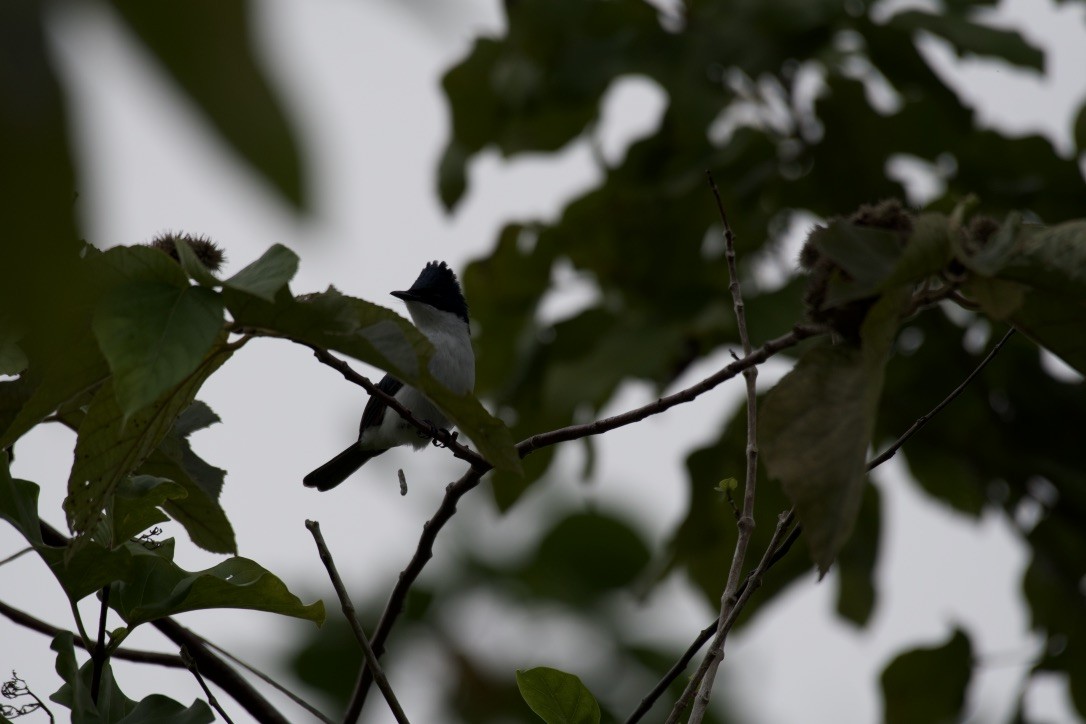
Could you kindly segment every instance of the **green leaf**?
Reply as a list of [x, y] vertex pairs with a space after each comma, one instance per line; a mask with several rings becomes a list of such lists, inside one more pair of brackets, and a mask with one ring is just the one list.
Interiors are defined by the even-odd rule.
[[274, 302], [276, 296], [294, 276], [297, 271], [299, 260], [295, 253], [283, 245], [276, 244], [271, 247], [259, 258], [222, 283], [226, 287], [254, 295], [268, 302]]
[[144, 3], [139, 0], [112, 0], [113, 7], [193, 102], [197, 104], [228, 145], [289, 202], [300, 208], [307, 203], [302, 164], [293, 131], [274, 88], [269, 83], [254, 51], [251, 12], [253, 5], [237, 0], [206, 6], [195, 4], [161, 5]]
[[837, 570], [839, 577], [839, 586], [837, 602], [837, 614], [858, 626], [866, 626], [875, 607], [877, 596], [875, 585], [875, 568], [880, 546], [881, 506], [878, 488], [872, 485], [864, 485], [860, 509], [852, 535], [837, 556]]
[[86, 532], [94, 525], [117, 485], [140, 465], [170, 431], [176, 418], [191, 402], [205, 380], [233, 354], [233, 348], [220, 343], [203, 359], [198, 368], [178, 385], [163, 394], [149, 406], [134, 414], [126, 421], [110, 382], [102, 386], [94, 396], [79, 429], [75, 452], [75, 461], [69, 479], [68, 496], [64, 503], [70, 527], [78, 533]]
[[428, 371], [433, 351], [429, 341], [410, 323], [390, 310], [360, 299], [348, 297], [333, 289], [296, 299], [284, 288], [273, 303], [226, 288], [224, 295], [231, 314], [239, 325], [255, 327], [301, 342], [340, 352], [378, 367], [422, 391], [445, 412], [454, 423], [477, 447], [480, 453], [498, 469], [515, 474], [521, 473], [520, 461], [507, 426], [488, 412], [474, 396], [456, 394], [435, 379]]
[[885, 285], [902, 262], [903, 246], [898, 234], [884, 229], [859, 226], [845, 221], [835, 221], [824, 227], [813, 230], [808, 241], [847, 274], [849, 279], [834, 279], [827, 296], [826, 305], [833, 306], [862, 298], [872, 296]]
[[169, 519], [160, 510], [169, 500], [182, 499], [187, 496], [187, 492], [183, 486], [171, 480], [147, 475], [135, 475], [125, 479], [118, 485], [106, 516], [110, 529], [110, 540], [105, 543], [114, 548], [156, 524]]
[[1081, 372], [1086, 372], [1086, 221], [1075, 221], [1051, 227], [1022, 223], [1020, 215], [1012, 213], [984, 248], [972, 254], [965, 253], [963, 262], [983, 277], [971, 278], [965, 288], [981, 305], [985, 312], [996, 319], [1007, 320], [1040, 345], [1048, 349]]
[[126, 546], [132, 555], [132, 570], [124, 579], [116, 583], [109, 602], [130, 627], [183, 612], [203, 609], [232, 608], [257, 610], [305, 619], [321, 625], [325, 618], [324, 604], [319, 601], [305, 606], [290, 592], [282, 581], [254, 561], [239, 557], [231, 558], [203, 571], [187, 572], [156, 551], [148, 551], [130, 542]]
[[215, 718], [210, 706], [198, 699], [189, 707], [159, 694], [150, 695], [138, 703], [128, 698], [117, 685], [111, 666], [107, 661], [102, 670], [97, 705], [90, 697], [93, 665], [90, 660], [77, 668], [72, 633], [66, 632], [55, 637], [51, 648], [57, 652], [57, 672], [66, 683], [49, 698], [72, 711], [71, 721], [82, 724], [210, 724]]
[[861, 346], [821, 344], [806, 351], [794, 368], [767, 395], [760, 412], [759, 441], [768, 473], [780, 482], [797, 511], [812, 558], [824, 574], [851, 533], [858, 513], [866, 480], [866, 451], [870, 444], [887, 361], [901, 313], [908, 298], [907, 288], [884, 295], [871, 309], [861, 328]]
[[631, 585], [648, 564], [651, 553], [640, 535], [629, 525], [615, 518], [595, 513], [576, 513], [563, 518], [546, 532], [533, 556], [517, 574], [537, 595], [550, 597], [582, 607], [615, 590]]
[[27, 540], [32, 545], [38, 546], [42, 544], [40, 521], [37, 511], [39, 487], [32, 482], [14, 479], [10, 476], [9, 461], [9, 452], [0, 450], [0, 517], [12, 524]]
[[953, 253], [949, 232], [949, 223], [946, 215], [934, 213], [918, 214], [913, 220], [913, 230], [907, 243], [889, 275], [883, 282], [879, 289], [884, 291], [902, 284], [919, 282], [943, 270], [952, 259]]
[[218, 294], [201, 287], [178, 287], [155, 282], [137, 282], [120, 286], [104, 299], [96, 311], [93, 323], [95, 334], [113, 373], [113, 387], [126, 420], [193, 372], [210, 349], [222, 328], [223, 306]]
[[966, 54], [999, 58], [1011, 64], [1044, 72], [1044, 51], [1030, 44], [1018, 31], [999, 29], [980, 24], [960, 16], [943, 14], [934, 14], [916, 10], [909, 10], [894, 15], [888, 22], [888, 26], [906, 31], [925, 31], [938, 36], [949, 42], [960, 57]]
[[524, 700], [535, 713], [547, 724], [598, 724], [601, 716], [599, 706], [595, 699], [577, 676], [547, 667], [538, 667], [526, 671], [518, 670], [516, 674], [517, 685]]
[[57, 692], [50, 696], [51, 700], [64, 706], [71, 710], [73, 724], [90, 724], [99, 722], [98, 711], [90, 695], [91, 689], [80, 674], [74, 651], [74, 638], [72, 632], [62, 632], [54, 637], [50, 648], [57, 653], [55, 668], [57, 673], [65, 683]]
[[973, 657], [970, 640], [962, 630], [957, 629], [945, 644], [930, 648], [917, 648], [899, 655], [884, 669], [881, 680], [884, 703], [883, 721], [894, 724], [957, 722], [962, 720], [962, 710], [972, 673]]

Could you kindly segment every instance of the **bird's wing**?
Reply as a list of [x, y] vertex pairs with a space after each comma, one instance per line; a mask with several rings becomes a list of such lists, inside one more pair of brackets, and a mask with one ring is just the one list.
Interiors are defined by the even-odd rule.
[[[365, 408], [361, 419], [359, 433], [360, 438], [366, 429], [379, 426], [382, 422], [388, 406], [383, 400], [375, 396], [371, 396]], [[393, 396], [403, 387], [403, 383], [396, 378], [386, 374], [378, 384], [377, 388], [389, 395]]]

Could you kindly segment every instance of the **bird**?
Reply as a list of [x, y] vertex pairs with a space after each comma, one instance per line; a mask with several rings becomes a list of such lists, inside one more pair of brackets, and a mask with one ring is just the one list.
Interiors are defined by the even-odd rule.
[[[457, 277], [443, 260], [427, 263], [412, 286], [405, 291], [394, 291], [390, 294], [403, 301], [415, 325], [430, 341], [434, 350], [429, 365], [430, 374], [456, 394], [472, 394], [475, 381], [475, 358], [471, 343], [467, 304]], [[362, 414], [357, 441], [303, 478], [304, 485], [324, 492], [336, 487], [371, 459], [396, 446], [410, 445], [417, 450], [427, 444], [428, 438], [386, 405], [379, 397], [371, 396]], [[450, 423], [442, 410], [416, 389], [387, 373], [377, 385], [378, 389], [392, 396], [418, 419], [438, 428], [447, 428]]]

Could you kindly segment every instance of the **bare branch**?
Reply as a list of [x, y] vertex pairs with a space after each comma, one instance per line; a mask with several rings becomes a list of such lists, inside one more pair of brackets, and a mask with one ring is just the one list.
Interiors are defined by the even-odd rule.
[[[746, 385], [747, 415], [746, 473], [742, 514], [739, 518], [736, 545], [726, 583], [721, 599], [720, 620], [727, 620], [736, 603], [740, 577], [751, 538], [755, 527], [754, 508], [756, 495], [758, 450], [757, 441], [757, 395], [756, 388], [757, 368], [753, 366], [743, 370]], [[729, 289], [732, 297], [739, 338], [745, 356], [752, 354], [745, 314], [745, 305], [738, 276], [734, 239], [720, 195], [711, 173], [706, 171], [707, 180], [714, 196], [723, 227], [725, 254], [729, 275]], [[724, 637], [718, 634], [705, 656], [706, 673], [702, 680], [690, 717], [690, 724], [700, 724], [706, 713], [719, 664], [723, 657]]]
[[354, 606], [336, 568], [334, 561], [324, 539], [317, 521], [307, 520], [305, 524], [315, 540], [321, 560], [324, 564], [341, 604], [342, 610], [355, 635], [362, 650], [366, 663], [396, 720], [400, 724], [410, 724], [398, 701], [357, 618]]
[[[722, 623], [717, 629], [712, 648], [722, 651], [726, 637], [751, 596], [760, 586], [765, 573], [772, 564], [774, 552], [781, 541], [784, 533], [794, 519], [794, 511], [790, 510], [781, 514], [772, 537], [759, 563], [753, 571], [727, 616], [722, 618]], [[667, 719], [666, 724], [677, 724], [682, 712], [694, 697], [710, 669], [715, 658], [707, 655], [693, 676]]]
[[[118, 648], [110, 654], [114, 658], [175, 668], [185, 668], [184, 664], [178, 656], [156, 652], [123, 648]], [[17, 624], [48, 636], [53, 637], [67, 630], [53, 626], [5, 603], [0, 600], [0, 614]], [[77, 635], [74, 639], [74, 645], [84, 649], [84, 643]]]
[[233, 724], [232, 720], [223, 709], [207, 685], [199, 671], [198, 666], [186, 647], [182, 646], [180, 650], [180, 655], [187, 668], [193, 675], [204, 692], [211, 707], [215, 709], [227, 724]]
[[825, 330], [821, 327], [810, 325], [796, 325], [789, 333], [769, 341], [742, 358], [734, 361], [712, 375], [697, 383], [676, 393], [658, 399], [651, 403], [624, 413], [585, 424], [568, 426], [533, 436], [517, 444], [517, 449], [523, 457], [538, 449], [558, 443], [599, 434], [640, 421], [677, 405], [689, 402], [743, 372], [764, 362], [778, 352], [793, 347], [805, 339], [823, 334]]
[[928, 413], [920, 417], [892, 444], [882, 453], [870, 461], [867, 466], [868, 471], [892, 458], [900, 448], [932, 418], [959, 396], [978, 374], [988, 365], [1014, 333], [1013, 326], [1004, 335], [968, 376], [945, 398]]

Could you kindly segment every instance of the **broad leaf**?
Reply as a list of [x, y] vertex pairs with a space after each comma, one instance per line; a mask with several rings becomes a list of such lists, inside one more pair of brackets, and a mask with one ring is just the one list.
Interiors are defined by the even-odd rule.
[[153, 620], [193, 610], [225, 608], [251, 609], [300, 618], [322, 624], [326, 615], [321, 601], [305, 605], [287, 589], [283, 582], [254, 561], [238, 557], [228, 559], [209, 569], [193, 572], [184, 571], [159, 550], [148, 551], [131, 542], [126, 546], [131, 554], [132, 570], [124, 579], [114, 584], [109, 603], [131, 627]]
[[259, 258], [223, 282], [224, 286], [256, 296], [268, 302], [273, 302], [276, 296], [294, 276], [298, 267], [299, 260], [296, 254], [285, 246], [276, 243]]
[[517, 670], [516, 675], [517, 684], [525, 703], [547, 724], [598, 724], [601, 716], [599, 706], [592, 694], [583, 684], [577, 676], [547, 667], [538, 667], [528, 670]]
[[297, 143], [277, 93], [268, 81], [253, 49], [252, 4], [237, 0], [206, 6], [195, 4], [159, 5], [133, 0], [112, 0], [113, 7], [193, 102], [197, 104], [228, 145], [289, 202], [299, 208], [304, 206], [306, 193]]
[[187, 492], [183, 486], [171, 480], [147, 475], [134, 475], [122, 481], [118, 486], [107, 510], [106, 518], [109, 525], [110, 541], [102, 541], [111, 548], [115, 548], [156, 524], [166, 521], [168, 517], [160, 510], [168, 501], [186, 498]]
[[99, 304], [94, 317], [95, 334], [113, 373], [113, 388], [126, 420], [193, 372], [210, 349], [223, 325], [223, 305], [217, 294], [205, 288], [185, 285], [181, 287], [154, 282], [136, 282], [118, 287]]
[[890, 724], [911, 724], [915, 722], [946, 723], [961, 721], [967, 688], [972, 675], [973, 657], [970, 640], [962, 630], [956, 629], [952, 637], [945, 644], [930, 648], [918, 648], [899, 655], [884, 669], [881, 680], [884, 703], [884, 721]]
[[71, 528], [78, 534], [89, 530], [101, 515], [101, 511], [118, 484], [139, 466], [170, 431], [176, 418], [191, 402], [206, 378], [231, 356], [233, 348], [220, 343], [204, 358], [199, 367], [177, 386], [167, 391], [150, 405], [125, 420], [114, 393], [112, 383], [104, 384], [95, 395], [80, 426], [75, 451], [75, 461], [69, 479], [69, 492], [64, 504]]
[[94, 664], [89, 660], [77, 668], [72, 633], [66, 632], [55, 637], [51, 648], [57, 652], [56, 671], [66, 683], [49, 698], [71, 710], [71, 721], [80, 724], [209, 724], [215, 720], [213, 712], [205, 702], [197, 698], [189, 708], [163, 695], [152, 694], [139, 702], [130, 699], [121, 691], [114, 678], [112, 667], [107, 661], [102, 670], [97, 703], [93, 702], [90, 695]]
[[760, 413], [759, 441], [769, 475], [779, 481], [795, 507], [811, 554], [823, 575], [850, 535], [858, 513], [866, 480], [866, 452], [870, 443], [887, 360], [908, 291], [899, 290], [883, 296], [870, 311], [861, 328], [861, 345], [857, 347], [847, 343], [818, 345], [803, 355], [792, 370], [767, 394]]

